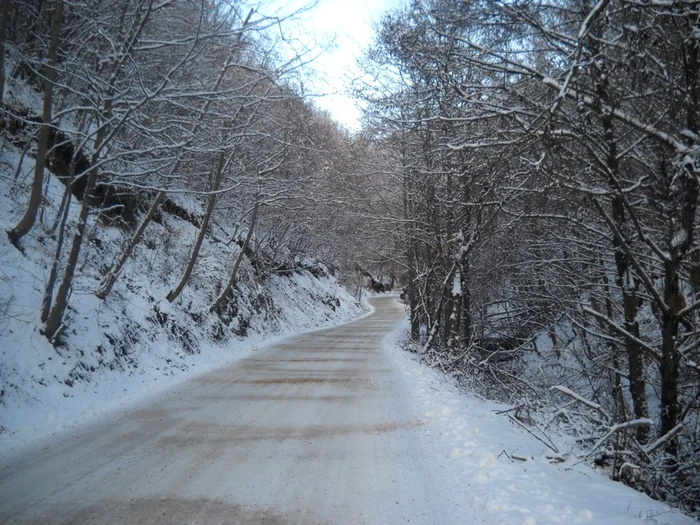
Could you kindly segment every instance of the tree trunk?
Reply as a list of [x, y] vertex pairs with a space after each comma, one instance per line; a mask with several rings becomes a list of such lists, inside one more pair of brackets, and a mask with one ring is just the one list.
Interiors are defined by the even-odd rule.
[[[623, 422], [627, 420], [628, 414], [622, 383], [622, 378], [620, 372], [620, 365], [618, 355], [618, 347], [612, 342], [608, 342], [607, 347], [609, 351], [613, 369], [609, 370], [611, 386], [611, 391], [612, 397], [615, 402], [617, 417], [618, 422]], [[603, 275], [602, 280], [605, 290], [606, 313], [609, 319], [613, 319], [614, 313], [609, 280], [605, 272], [605, 268], [603, 265]], [[600, 322], [599, 325], [602, 330], [608, 328]]]
[[58, 236], [55, 253], [49, 277], [45, 290], [42, 305], [41, 320], [44, 324], [48, 320], [53, 299], [53, 293], [57, 279], [59, 266], [65, 238], [65, 227], [70, 211], [70, 207], [72, 195], [72, 180], [66, 184], [61, 210], [59, 211], [60, 217]]
[[172, 303], [182, 292], [190, 278], [196, 262], [202, 244], [205, 237], [212, 214], [217, 200], [219, 187], [223, 178], [224, 168], [226, 162], [224, 150], [220, 151], [212, 188], [212, 193], [209, 197], [207, 207], [204, 218], [184, 272], [179, 283], [176, 288], [168, 293], [167, 300]]
[[427, 338], [426, 342], [423, 348], [423, 352], [426, 353], [429, 351], [433, 344], [440, 327], [440, 322], [442, 313], [444, 297], [444, 293], [440, 295], [440, 296], [432, 325], [428, 327], [430, 331]]
[[472, 335], [471, 301], [469, 290], [469, 282], [468, 278], [469, 272], [469, 260], [467, 252], [462, 252], [461, 261], [460, 283], [462, 295], [461, 294], [462, 304], [460, 310], [461, 319], [460, 322], [460, 339], [465, 348], [471, 343]]
[[[662, 357], [660, 365], [660, 371], [662, 383], [661, 394], [661, 422], [660, 435], [664, 435], [677, 425], [680, 412], [680, 405], [678, 399], [678, 387], [680, 356], [677, 347], [678, 325], [677, 313], [680, 309], [679, 300], [682, 296], [678, 285], [677, 266], [677, 261], [669, 261], [664, 266], [665, 273], [664, 286], [664, 298], [670, 312], [662, 314]], [[676, 440], [671, 440], [667, 448], [667, 452], [672, 455], [676, 455], [677, 449]]]
[[233, 290], [237, 281], [237, 274], [246, 250], [247, 250], [249, 244], [256, 224], [259, 205], [259, 201], [256, 200], [253, 210], [249, 227], [246, 237], [234, 264], [229, 280], [226, 286], [209, 310], [210, 313], [217, 312], [221, 313], [223, 309], [224, 304], [230, 300], [233, 294]]
[[[614, 257], [617, 271], [616, 282], [622, 295], [625, 330], [634, 337], [625, 339], [628, 360], [630, 393], [632, 398], [635, 418], [642, 419], [649, 417], [646, 395], [645, 367], [642, 350], [635, 340], [639, 338], [639, 324], [637, 320], [638, 308], [637, 284], [634, 278], [629, 257], [622, 248], [623, 242], [630, 243], [627, 237], [628, 226], [623, 195], [619, 193], [611, 198], [612, 217], [620, 236], [613, 235]], [[598, 111], [603, 129], [603, 139], [606, 149], [605, 165], [607, 166], [611, 189], [615, 192], [621, 192], [620, 160], [618, 154], [613, 117], [612, 113], [599, 107]], [[608, 91], [608, 76], [600, 71], [596, 91], [601, 103], [613, 107]], [[649, 430], [647, 426], [641, 425], [636, 428], [637, 439], [641, 442], [647, 441]]]
[[69, 178], [66, 183], [63, 198], [56, 218], [52, 227], [52, 234], [55, 234], [58, 227], [58, 237], [56, 246], [55, 255], [47, 284], [45, 290], [42, 306], [41, 321], [45, 323], [48, 319], [53, 300], [53, 295], [65, 239], [65, 228], [70, 212], [70, 208], [77, 160], [79, 155], [78, 150], [74, 154], [69, 167]]
[[[628, 360], [629, 378], [629, 388], [632, 400], [635, 419], [648, 418], [648, 409], [646, 397], [646, 389], [645, 368], [642, 350], [635, 339], [639, 339], [640, 333], [637, 319], [638, 307], [638, 299], [629, 260], [621, 247], [622, 240], [614, 236], [613, 244], [615, 248], [614, 256], [617, 270], [616, 283], [620, 290], [622, 297], [624, 317], [624, 329], [635, 338], [625, 338], [625, 343]], [[619, 197], [613, 197], [613, 216], [619, 231], [625, 231], [625, 222], [623, 204]], [[648, 428], [643, 425], [636, 428], [637, 437], [640, 442], [646, 442], [648, 435]]]
[[407, 252], [408, 272], [408, 291], [411, 339], [414, 341], [418, 341], [420, 337], [420, 326], [418, 312], [418, 306], [416, 284], [417, 275], [415, 268], [415, 250], [413, 240], [409, 239]]
[[448, 300], [445, 315], [445, 342], [449, 350], [455, 350], [458, 345], [459, 333], [460, 311], [462, 303], [462, 295], [460, 287], [461, 285], [461, 274], [457, 268], [452, 278], [452, 288], [447, 288]]
[[[92, 168], [89, 173], [85, 192], [82, 203], [75, 235], [74, 235], [63, 278], [52, 307], [46, 321], [42, 332], [49, 340], [53, 340], [61, 332], [63, 320], [71, 289], [73, 279], [77, 266], [89, 213], [90, 206], [89, 205], [96, 181], [97, 177], [97, 170]], [[97, 160], [96, 156], [93, 161]]]
[[[685, 307], [685, 299], [679, 283], [679, 273], [681, 261], [687, 254], [693, 243], [695, 221], [700, 190], [698, 176], [693, 165], [688, 162], [681, 167], [682, 172], [676, 176], [677, 181], [671, 203], [678, 211], [678, 216], [671, 221], [671, 227], [668, 233], [668, 250], [669, 258], [664, 264], [664, 301], [667, 309], [662, 316], [662, 356], [660, 371], [662, 377], [661, 400], [661, 435], [668, 433], [680, 422], [681, 407], [678, 397], [678, 387], [680, 367], [679, 336], [680, 313]], [[671, 439], [666, 450], [673, 455], [677, 454], [677, 439]]]
[[6, 75], [5, 72], [5, 44], [7, 37], [7, 23], [9, 15], [9, 0], [1, 0], [0, 7], [0, 105], [2, 105], [4, 93], [4, 87]]
[[47, 148], [51, 129], [53, 88], [56, 74], [55, 68], [59, 43], [61, 22], [63, 9], [63, 2], [59, 0], [53, 13], [49, 49], [49, 61], [45, 69], [44, 93], [42, 113], [42, 124], [38, 136], [37, 152], [34, 176], [30, 198], [25, 214], [19, 222], [8, 234], [9, 239], [15, 246], [19, 246], [19, 241], [33, 228], [42, 199], [42, 193], [44, 181], [44, 171], [46, 160]]
[[152, 219], [160, 205], [166, 195], [164, 191], [159, 191], [138, 227], [123, 250], [118, 260], [105, 276], [102, 281], [100, 287], [94, 295], [103, 300], [108, 296], [122, 271], [127, 261], [138, 244], [146, 228]]

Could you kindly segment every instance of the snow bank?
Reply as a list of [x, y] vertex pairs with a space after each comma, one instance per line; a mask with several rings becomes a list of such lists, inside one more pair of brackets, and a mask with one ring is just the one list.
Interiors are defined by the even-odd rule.
[[[693, 519], [622, 484], [614, 482], [601, 473], [578, 461], [575, 454], [556, 453], [508, 418], [508, 407], [461, 392], [453, 382], [434, 370], [412, 359], [412, 354], [402, 351], [400, 344], [408, 338], [408, 320], [383, 340], [383, 350], [405, 383], [404, 391], [410, 394], [403, 400], [422, 422], [421, 436], [434, 458], [439, 478], [448, 480], [444, 487], [455, 506], [459, 508], [463, 523], [510, 524], [569, 523], [623, 524], [634, 523], [681, 524], [696, 523]], [[567, 444], [563, 436], [562, 441], [551, 444], [561, 452]]]

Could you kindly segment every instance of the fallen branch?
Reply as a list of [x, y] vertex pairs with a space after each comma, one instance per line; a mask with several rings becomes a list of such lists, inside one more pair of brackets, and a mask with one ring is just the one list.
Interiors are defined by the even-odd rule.
[[568, 458], [567, 454], [560, 455], [562, 454], [558, 454], [556, 455], [547, 455], [545, 456], [548, 461], [552, 464], [557, 464], [566, 462]]
[[642, 468], [635, 464], [628, 461], [627, 461], [623, 463], [619, 469], [619, 475], [622, 475], [623, 469], [628, 468], [632, 470], [639, 470]]
[[556, 390], [562, 393], [571, 397], [577, 401], [599, 412], [609, 421], [611, 420], [610, 415], [604, 410], [600, 404], [590, 401], [586, 399], [569, 389], [561, 385], [551, 386], [551, 389]]
[[545, 441], [534, 433], [516, 418], [509, 414], [508, 413], [508, 417], [513, 421], [546, 446], [556, 454], [560, 452], [548, 437], [547, 439], [549, 443], [545, 442]]
[[511, 454], [511, 456], [510, 456], [512, 459], [524, 462], [528, 461], [529, 457], [515, 454]]
[[619, 431], [640, 426], [646, 425], [650, 426], [654, 424], [653, 420], [646, 418], [642, 418], [626, 422], [617, 424], [611, 427], [605, 435], [600, 438], [585, 457], [588, 458], [611, 436]]
[[685, 425], [682, 422], [675, 426], [675, 427], [652, 443], [641, 448], [645, 454], [649, 454], [667, 442], [674, 437], [683, 430]]
[[511, 412], [518, 409], [520, 407], [518, 406], [507, 409], [495, 411], [492, 411], [497, 415], [501, 415], [506, 413]]

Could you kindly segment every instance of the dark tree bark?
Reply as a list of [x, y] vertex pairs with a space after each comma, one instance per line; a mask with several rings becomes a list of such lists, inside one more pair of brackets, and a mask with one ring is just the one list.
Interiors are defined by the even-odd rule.
[[[629, 229], [621, 183], [620, 161], [615, 133], [615, 125], [612, 113], [608, 108], [613, 107], [608, 85], [610, 72], [606, 68], [606, 64], [602, 62], [596, 67], [596, 91], [598, 102], [595, 108], [600, 117], [603, 130], [603, 139], [605, 155], [605, 162], [611, 187], [614, 195], [611, 199], [612, 218], [618, 234], [613, 234], [614, 257], [616, 269], [616, 283], [622, 296], [625, 330], [634, 337], [625, 338], [629, 373], [629, 385], [635, 419], [649, 418], [646, 396], [646, 383], [643, 351], [637, 342], [640, 338], [639, 324], [637, 320], [639, 300], [637, 294], [638, 280], [633, 274], [633, 270], [628, 254], [622, 249], [622, 243], [630, 244], [626, 234]], [[637, 439], [641, 442], [647, 441], [649, 430], [647, 426], [641, 425], [636, 428]]]
[[184, 289], [191, 276], [197, 260], [199, 252], [207, 232], [209, 223], [218, 197], [218, 192], [223, 176], [226, 159], [225, 153], [222, 149], [219, 153], [211, 190], [211, 194], [208, 199], [207, 208], [196, 240], [189, 258], [184, 272], [176, 288], [169, 292], [166, 299], [171, 303], [176, 300]]
[[72, 196], [72, 181], [69, 181], [66, 185], [64, 192], [64, 197], [61, 210], [59, 211], [60, 215], [60, 222], [58, 225], [58, 236], [56, 246], [55, 254], [47, 284], [45, 290], [42, 304], [41, 321], [45, 323], [49, 317], [51, 309], [54, 290], [58, 275], [58, 272], [66, 233], [65, 226], [69, 215]]
[[19, 222], [8, 234], [9, 239], [15, 246], [19, 246], [19, 242], [34, 226], [43, 195], [44, 175], [49, 137], [51, 129], [52, 113], [53, 90], [56, 73], [55, 66], [57, 58], [63, 9], [63, 1], [59, 0], [53, 13], [48, 54], [49, 61], [45, 68], [44, 92], [42, 114], [42, 124], [39, 131], [34, 176], [29, 202], [24, 215]]
[[74, 275], [76, 270], [84, 236], [90, 207], [90, 201], [93, 194], [98, 171], [92, 168], [88, 174], [88, 179], [75, 233], [73, 238], [62, 281], [42, 331], [49, 340], [54, 340], [62, 330], [64, 315], [68, 303]]
[[104, 300], [108, 296], [122, 271], [127, 261], [140, 241], [140, 240], [148, 225], [157, 211], [166, 195], [164, 191], [159, 191], [150, 206], [146, 214], [142, 219], [138, 227], [122, 251], [118, 260], [105, 276], [102, 281], [100, 287], [95, 294], [99, 298]]
[[253, 210], [249, 227], [246, 237], [235, 262], [228, 281], [224, 289], [209, 309], [210, 313], [222, 311], [226, 303], [232, 299], [233, 293], [237, 280], [237, 275], [244, 256], [247, 250], [256, 225], [259, 206], [259, 201], [256, 200]]
[[6, 76], [5, 71], [5, 43], [7, 39], [7, 29], [9, 13], [9, 0], [0, 0], [0, 106], [3, 101], [5, 80]]
[[[680, 172], [677, 176], [677, 183], [672, 202], [678, 213], [676, 220], [670, 221], [672, 225], [668, 234], [668, 243], [667, 247], [668, 257], [664, 264], [664, 300], [666, 309], [662, 314], [662, 359], [660, 369], [662, 378], [661, 401], [661, 435], [668, 433], [680, 422], [681, 407], [678, 395], [678, 385], [680, 373], [679, 330], [682, 311], [686, 305], [684, 295], [680, 287], [679, 276], [680, 265], [693, 243], [695, 221], [700, 192], [697, 174], [692, 159], [687, 159], [686, 163], [679, 167]], [[669, 442], [668, 452], [675, 455], [677, 451], [677, 440], [673, 439]]]

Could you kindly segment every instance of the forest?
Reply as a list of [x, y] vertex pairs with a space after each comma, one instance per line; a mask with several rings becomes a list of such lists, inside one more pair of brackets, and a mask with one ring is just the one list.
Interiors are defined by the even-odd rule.
[[[586, 452], [581, 459], [602, 467], [615, 479], [691, 512], [700, 505], [700, 252], [697, 237], [700, 164], [700, 6], [696, 0], [572, 0], [505, 2], [490, 0], [412, 0], [384, 15], [360, 64], [362, 74], [347, 87], [364, 110], [362, 130], [350, 133], [304, 94], [304, 74], [318, 50], [288, 43], [283, 29], [300, 11], [281, 18], [238, 0], [3, 0], [0, 33], [0, 133], [5, 154], [17, 159], [14, 174], [1, 177], [2, 184], [23, 206], [6, 235], [20, 254], [39, 229], [51, 242], [53, 254], [46, 262], [40, 311], [41, 333], [54, 346], [81, 320], [71, 313], [72, 290], [81, 274], [98, 276], [89, 291], [97, 301], [113, 302], [135, 253], [156, 242], [184, 246], [186, 258], [174, 262], [166, 250], [155, 252], [168, 289], [165, 299], [210, 326], [212, 338], [241, 334], [240, 303], [251, 289], [242, 280], [260, 281], [302, 269], [333, 273], [353, 289], [368, 279], [376, 288], [397, 290], [405, 302], [410, 321], [410, 350], [478, 395], [514, 405], [510, 418], [547, 445], [550, 432], [570, 433]], [[167, 212], [191, 224], [191, 237], [167, 228], [157, 240], [150, 232]], [[91, 232], [108, 226], [119, 233], [107, 258]], [[231, 261], [214, 261], [205, 249], [213, 241], [233, 247]], [[187, 288], [200, 285], [203, 272], [209, 282], [199, 305], [182, 300]], [[63, 190], [56, 206], [46, 210], [49, 169]]]
[[395, 240], [396, 249], [381, 246], [402, 274], [411, 317], [411, 334], [425, 360], [462, 378], [485, 396], [515, 402], [526, 420], [531, 412], [546, 412], [542, 427], [562, 424], [589, 444], [589, 458], [609, 467], [612, 476], [656, 496], [696, 508], [698, 501], [698, 456], [700, 257], [697, 245], [700, 93], [698, 3], [686, 1], [460, 2], [419, 0], [383, 19], [364, 65], [367, 74], [352, 86], [368, 102], [367, 132], [374, 134], [385, 193], [373, 203], [377, 223], [372, 230]]

